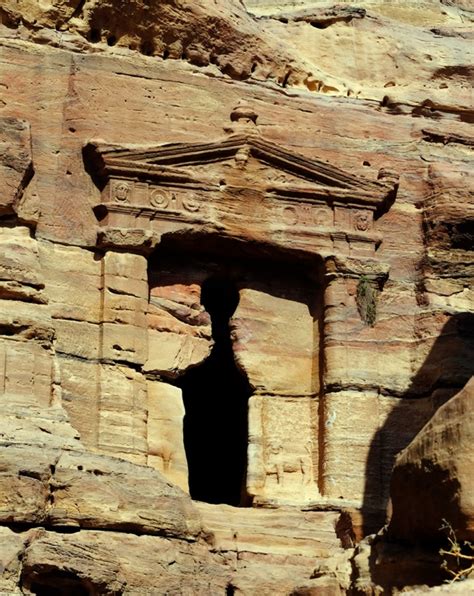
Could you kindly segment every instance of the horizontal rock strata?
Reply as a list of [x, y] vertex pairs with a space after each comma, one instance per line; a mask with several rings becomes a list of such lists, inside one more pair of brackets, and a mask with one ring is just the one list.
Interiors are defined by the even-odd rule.
[[[0, 6], [0, 568], [0, 591], [9, 594], [313, 594], [374, 593], [443, 582], [437, 539], [438, 520], [446, 517], [461, 540], [471, 538], [469, 386], [460, 392], [474, 373], [473, 317], [472, 70], [470, 63], [472, 11], [467, 0], [408, 3], [360, 2], [355, 5], [280, 0], [154, 2], [105, 0], [35, 2], [6, 0]], [[391, 471], [399, 453], [392, 484], [394, 511], [389, 532], [370, 538], [387, 520]]]

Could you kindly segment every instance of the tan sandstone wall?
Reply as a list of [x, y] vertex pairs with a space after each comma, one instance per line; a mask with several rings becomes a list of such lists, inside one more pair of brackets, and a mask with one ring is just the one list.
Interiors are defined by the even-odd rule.
[[[460, 4], [433, 20], [433, 28], [448, 27], [444, 34], [391, 18], [392, 12], [377, 3], [373, 22], [366, 16], [339, 17], [321, 29], [304, 20], [254, 20], [239, 6], [229, 15], [222, 6], [218, 23], [234, 45], [205, 49], [211, 33], [178, 52], [165, 31], [148, 27], [138, 43], [127, 31], [92, 40], [87, 13], [103, 19], [93, 1], [84, 13], [70, 15], [67, 2], [46, 12], [6, 2], [0, 11], [4, 23], [0, 43], [0, 141], [6, 149], [0, 163], [0, 394], [6, 405], [21, 408], [64, 408], [87, 453], [106, 454], [154, 468], [187, 491], [187, 465], [182, 438], [183, 402], [175, 379], [207, 357], [212, 346], [209, 318], [199, 301], [201, 280], [191, 262], [192, 275], [154, 283], [154, 254], [98, 244], [99, 223], [94, 209], [102, 199], [82, 150], [91, 139], [124, 146], [209, 142], [229, 135], [230, 113], [243, 100], [256, 112], [258, 133], [277, 146], [376, 182], [380, 169], [399, 173], [395, 203], [373, 223], [377, 246], [370, 258], [379, 265], [376, 278], [377, 313], [374, 326], [365, 324], [357, 301], [366, 255], [348, 253], [360, 267], [348, 272], [325, 251], [307, 267], [308, 275], [283, 294], [286, 285], [240, 286], [240, 302], [231, 322], [237, 364], [245, 373], [254, 391], [249, 403], [249, 494], [266, 504], [350, 507], [363, 511], [365, 530], [373, 529], [372, 513], [384, 517], [392, 462], [437, 408], [472, 375], [472, 269], [467, 242], [450, 245], [445, 231], [472, 219], [469, 171], [472, 147], [470, 95], [465, 60], [469, 47], [464, 25], [468, 8]], [[286, 235], [276, 232], [267, 245], [273, 263], [286, 249], [300, 265], [299, 245], [284, 247]], [[283, 444], [295, 469], [281, 463], [290, 483], [279, 483], [275, 456]], [[257, 225], [243, 202], [240, 227], [251, 236]], [[144, 51], [143, 41], [151, 31], [159, 41], [152, 52]], [[248, 2], [250, 8], [267, 12], [271, 7]], [[212, 59], [212, 52], [226, 56], [227, 62]], [[253, 70], [251, 55], [260, 55]], [[235, 261], [249, 258], [237, 251]], [[198, 7], [207, 19], [205, 2]], [[175, 41], [185, 45], [181, 32]]]
[[[347, 306], [341, 320], [328, 320], [325, 332], [327, 402], [332, 416], [347, 420], [348, 428], [341, 433], [347, 441], [347, 431], [358, 444], [359, 425], [351, 423], [356, 415], [368, 420], [374, 431], [362, 440], [360, 455], [351, 457], [350, 465], [340, 467], [342, 476], [358, 477], [358, 488], [346, 489], [344, 482], [328, 490], [333, 496], [360, 499], [368, 440], [409, 388], [426, 351], [418, 352], [415, 325], [419, 311], [416, 296], [417, 271], [423, 254], [420, 212], [417, 205], [426, 193], [428, 143], [423, 138], [424, 119], [402, 114], [394, 116], [386, 109], [377, 109], [358, 101], [344, 100], [280, 94], [275, 98], [272, 88], [248, 89], [245, 84], [210, 78], [174, 61], [157, 63], [153, 58], [79, 55], [56, 49], [36, 47], [32, 53], [26, 43], [10, 40], [3, 46], [4, 114], [28, 120], [31, 126], [36, 190], [42, 208], [35, 241], [49, 301], [48, 314], [53, 318], [65, 403], [75, 424], [91, 446], [98, 447], [97, 429], [102, 425], [121, 435], [122, 446], [112, 441], [111, 448], [138, 454], [144, 451], [139, 442], [145, 440], [142, 388], [131, 365], [143, 365], [146, 359], [140, 334], [140, 321], [125, 320], [127, 306], [122, 298], [117, 314], [110, 291], [105, 292], [106, 303], [101, 303], [102, 271], [110, 267], [115, 280], [126, 279], [128, 300], [145, 300], [146, 260], [124, 256], [116, 263], [90, 250], [95, 245], [96, 225], [92, 208], [98, 193], [84, 169], [81, 151], [86, 141], [94, 137], [117, 143], [157, 143], [220, 137], [232, 107], [243, 97], [259, 106], [259, 124], [267, 137], [307, 156], [314, 156], [369, 176], [380, 167], [392, 168], [402, 175], [396, 203], [376, 226], [384, 238], [377, 255], [391, 270], [378, 304], [378, 324], [373, 328], [362, 325], [355, 304], [355, 283], [335, 282], [334, 293]], [[121, 395], [134, 415], [120, 418], [118, 403], [109, 416], [106, 395], [103, 407], [98, 405], [98, 386], [110, 387], [119, 382]], [[99, 334], [104, 334], [104, 352], [99, 354]], [[121, 360], [122, 372], [106, 363]], [[101, 308], [107, 310], [106, 319], [99, 324]], [[336, 438], [327, 448], [338, 451]], [[448, 120], [450, 128], [464, 125]], [[429, 122], [442, 130], [445, 123]], [[288, 349], [281, 344], [283, 360]], [[436, 337], [436, 327], [429, 332]]]

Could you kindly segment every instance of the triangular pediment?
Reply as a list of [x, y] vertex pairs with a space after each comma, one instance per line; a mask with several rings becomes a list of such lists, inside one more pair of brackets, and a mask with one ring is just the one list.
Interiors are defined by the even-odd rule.
[[262, 138], [258, 135], [234, 134], [223, 139], [207, 143], [176, 143], [144, 147], [133, 146], [123, 147], [109, 145], [99, 142], [90, 142], [85, 149], [85, 155], [94, 178], [104, 184], [110, 176], [132, 177], [136, 180], [152, 181], [156, 183], [198, 184], [211, 187], [226, 185], [252, 188], [275, 193], [308, 193], [315, 192], [330, 193], [341, 200], [359, 198], [379, 211], [383, 209], [393, 190], [393, 184], [372, 180], [346, 172], [331, 164], [315, 159], [310, 159]]

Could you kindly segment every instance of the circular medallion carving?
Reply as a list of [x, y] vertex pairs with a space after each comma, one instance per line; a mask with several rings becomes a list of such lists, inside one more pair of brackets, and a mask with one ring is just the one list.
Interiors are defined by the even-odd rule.
[[367, 231], [370, 223], [369, 216], [367, 213], [359, 213], [355, 218], [355, 228], [359, 231]]
[[114, 189], [114, 197], [117, 202], [123, 203], [128, 202], [129, 198], [130, 190], [130, 185], [125, 182], [116, 182]]
[[150, 202], [153, 207], [160, 209], [167, 209], [169, 205], [170, 201], [170, 197], [164, 190], [158, 189], [154, 189], [150, 194]]
[[327, 225], [328, 221], [328, 216], [327, 212], [323, 209], [319, 208], [313, 210], [313, 216], [314, 224], [318, 226], [323, 226]]
[[282, 211], [284, 222], [287, 225], [296, 225], [298, 222], [298, 215], [297, 211], [295, 207], [289, 206], [283, 208], [283, 213]]
[[183, 209], [189, 212], [193, 213], [199, 211], [200, 207], [200, 205], [198, 201], [194, 198], [190, 197], [187, 198], [183, 197], [182, 199], [182, 203]]

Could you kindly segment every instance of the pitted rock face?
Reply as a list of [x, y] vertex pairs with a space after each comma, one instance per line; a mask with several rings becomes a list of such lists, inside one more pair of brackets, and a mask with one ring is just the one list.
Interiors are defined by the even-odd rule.
[[12, 118], [3, 118], [0, 122], [0, 150], [1, 154], [0, 165], [0, 217], [15, 215], [21, 214], [21, 202], [25, 190], [33, 175], [33, 166], [31, 152], [31, 135], [29, 123], [23, 120]]
[[[392, 112], [463, 112], [468, 119], [470, 106], [469, 84], [470, 70], [463, 62], [470, 49], [470, 24], [472, 17], [468, 0], [445, 3], [429, 1], [391, 5], [383, 0], [361, 0], [356, 6], [334, 3], [321, 6], [306, 2], [276, 2], [215, 0], [148, 2], [141, 0], [88, 0], [84, 2], [55, 0], [46, 4], [30, 1], [5, 0], [0, 8], [2, 23], [34, 41], [56, 46], [64, 44], [80, 51], [112, 51], [129, 49], [145, 56], [187, 61], [200, 68], [214, 68], [233, 79], [271, 81], [282, 87], [296, 87], [318, 94], [375, 99]], [[417, 60], [411, 58], [427, 45], [430, 49]]]

